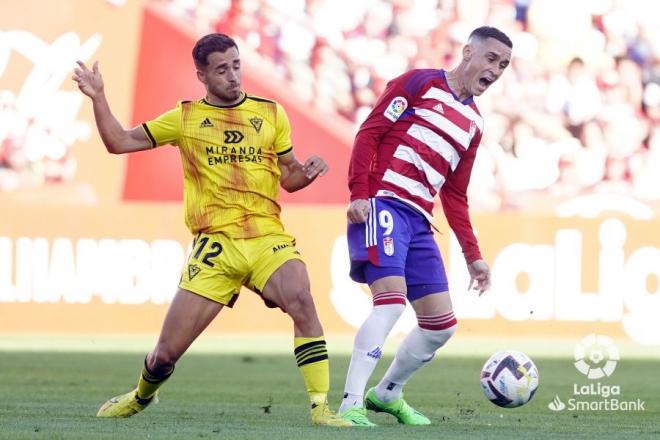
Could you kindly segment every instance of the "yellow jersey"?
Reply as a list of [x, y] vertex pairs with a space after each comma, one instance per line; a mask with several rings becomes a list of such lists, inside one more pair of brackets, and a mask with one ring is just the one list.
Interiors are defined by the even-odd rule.
[[273, 101], [244, 94], [241, 101], [231, 106], [212, 105], [205, 100], [178, 102], [176, 107], [153, 120], [145, 122], [142, 126], [153, 147], [169, 144], [179, 147], [184, 174], [184, 203], [186, 224], [193, 234], [221, 232], [232, 238], [251, 238], [284, 231], [280, 216], [281, 207], [278, 202], [280, 171], [277, 164], [278, 157], [291, 151], [290, 126], [286, 113], [281, 105]]

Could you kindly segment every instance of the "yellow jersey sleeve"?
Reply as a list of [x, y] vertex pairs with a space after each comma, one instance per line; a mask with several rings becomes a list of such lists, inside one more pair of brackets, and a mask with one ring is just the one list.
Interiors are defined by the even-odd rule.
[[291, 135], [291, 129], [288, 117], [283, 107], [277, 102], [276, 107], [277, 112], [275, 124], [276, 132], [274, 145], [276, 154], [279, 156], [286, 154], [292, 150]]
[[159, 116], [155, 119], [146, 122], [141, 125], [151, 143], [152, 147], [168, 144], [177, 145], [181, 134], [181, 103], [179, 102], [175, 108]]

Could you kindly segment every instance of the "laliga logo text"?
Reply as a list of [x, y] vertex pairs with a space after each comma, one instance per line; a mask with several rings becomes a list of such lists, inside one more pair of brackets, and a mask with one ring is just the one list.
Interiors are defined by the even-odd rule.
[[[590, 382], [584, 385], [573, 383], [573, 398], [568, 399], [567, 405], [557, 396], [548, 404], [548, 408], [553, 411], [561, 411], [565, 409], [569, 411], [644, 411], [645, 401], [638, 399], [630, 401], [612, 397], [621, 395], [621, 387], [617, 385], [608, 385], [597, 382]], [[620, 358], [619, 352], [612, 339], [602, 335], [590, 334], [584, 338], [575, 346], [574, 355], [576, 369], [590, 380], [595, 380], [612, 375]], [[600, 400], [579, 400], [586, 398], [581, 396], [587, 396]]]

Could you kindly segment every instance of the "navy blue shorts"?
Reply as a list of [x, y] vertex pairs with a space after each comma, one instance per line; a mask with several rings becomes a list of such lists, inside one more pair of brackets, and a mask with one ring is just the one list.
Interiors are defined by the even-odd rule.
[[371, 208], [369, 217], [365, 223], [349, 224], [347, 233], [349, 252], [351, 262], [350, 277], [357, 282], [370, 284], [381, 278], [389, 276], [405, 276], [408, 292], [408, 300], [412, 301], [433, 293], [448, 291], [448, 283], [446, 273], [440, 252], [435, 241], [429, 222], [422, 214], [403, 202], [389, 198], [370, 198]]

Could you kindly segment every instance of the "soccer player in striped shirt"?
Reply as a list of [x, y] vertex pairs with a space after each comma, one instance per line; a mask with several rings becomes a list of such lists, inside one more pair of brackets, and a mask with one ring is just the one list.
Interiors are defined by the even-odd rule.
[[[359, 426], [375, 426], [366, 416], [366, 409], [393, 414], [401, 424], [420, 425], [431, 424], [430, 420], [407, 404], [403, 398], [402, 389], [411, 376], [434, 356], [455, 332], [457, 323], [452, 307], [444, 265], [431, 228], [432, 212], [435, 194], [439, 194], [445, 215], [462, 248], [471, 278], [470, 286], [482, 293], [490, 286], [489, 266], [482, 258], [470, 221], [466, 193], [474, 160], [483, 133], [483, 122], [473, 98], [482, 94], [499, 78], [511, 60], [512, 42], [503, 32], [491, 27], [480, 27], [473, 31], [462, 51], [462, 60], [457, 67], [450, 71], [432, 69], [412, 70], [391, 81], [356, 136], [349, 169], [350, 205], [348, 209], [348, 239], [352, 279], [369, 285], [373, 298], [373, 310], [357, 332], [346, 381], [344, 397], [339, 411], [341, 416]], [[366, 385], [380, 357], [383, 343], [406, 306], [406, 298], [416, 312], [418, 324], [402, 342], [391, 365], [380, 382], [363, 396]]]

